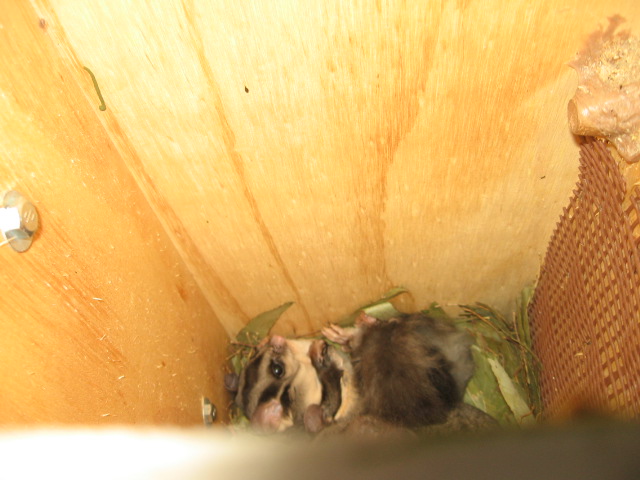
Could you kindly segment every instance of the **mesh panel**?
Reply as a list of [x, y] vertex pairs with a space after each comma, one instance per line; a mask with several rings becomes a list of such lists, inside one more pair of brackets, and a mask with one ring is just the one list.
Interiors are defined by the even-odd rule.
[[579, 181], [573, 195], [558, 224], [548, 247], [533, 300], [529, 306], [534, 348], [542, 363], [541, 386], [546, 415], [551, 417], [582, 408], [619, 413], [636, 417], [640, 412], [640, 265], [639, 246], [640, 190], [635, 186], [627, 196], [625, 182], [607, 148], [598, 141], [581, 146]]

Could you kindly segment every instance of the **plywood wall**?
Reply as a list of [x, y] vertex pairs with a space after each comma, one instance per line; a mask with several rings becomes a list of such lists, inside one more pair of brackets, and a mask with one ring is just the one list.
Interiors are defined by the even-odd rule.
[[[420, 307], [434, 300], [444, 303], [483, 301], [507, 310], [520, 288], [534, 280], [548, 239], [577, 177], [577, 147], [567, 127], [566, 105], [576, 86], [576, 75], [566, 64], [580, 47], [585, 36], [616, 13], [635, 19], [640, 11], [637, 1], [525, 2], [294, 2], [177, 1], [133, 6], [128, 2], [82, 3], [70, 0], [33, 1], [37, 12], [49, 25], [47, 32], [63, 60], [73, 65], [79, 78], [84, 64], [95, 71], [110, 114], [96, 113], [226, 329], [233, 334], [251, 317], [286, 301], [296, 301], [280, 328], [302, 334], [346, 313], [395, 285], [408, 287], [414, 295], [408, 306]], [[81, 78], [79, 91], [97, 107], [97, 97], [89, 78]]]
[[[226, 336], [211, 308], [133, 178], [98, 117], [94, 105], [82, 93], [84, 79], [72, 61], [62, 57], [31, 7], [8, 1], [0, 11], [0, 191], [13, 187], [32, 199], [40, 214], [42, 227], [29, 251], [20, 255], [4, 245], [0, 252], [0, 425], [68, 423], [202, 424], [201, 396], [217, 400], [222, 417], [227, 403], [221, 388]], [[116, 127], [117, 121], [108, 109], [103, 115]]]
[[[1, 9], [0, 144], [2, 184], [23, 190], [35, 201], [43, 216], [43, 232], [31, 251], [18, 258], [7, 249], [0, 254], [4, 282], [19, 293], [2, 292], [4, 328], [16, 339], [1, 339], [11, 366], [39, 364], [59, 398], [83, 383], [87, 395], [106, 395], [128, 379], [127, 406], [143, 405], [148, 395], [180, 395], [180, 406], [218, 377], [222, 354], [220, 343], [257, 314], [287, 301], [295, 301], [278, 328], [285, 333], [307, 333], [400, 285], [410, 290], [406, 308], [419, 308], [435, 300], [444, 304], [480, 301], [508, 310], [521, 287], [534, 281], [550, 234], [577, 178], [577, 146], [567, 127], [566, 105], [576, 86], [577, 76], [567, 65], [586, 36], [615, 13], [627, 17], [629, 26], [639, 29], [640, 5], [636, 0], [511, 1], [343, 2], [337, 0], [256, 2], [175, 0], [159, 2], [32, 0]], [[95, 336], [114, 335], [112, 347], [103, 342], [85, 346], [78, 324]], [[68, 398], [59, 418], [110, 413], [93, 405], [75, 416]], [[106, 362], [117, 348], [130, 361], [125, 372]], [[26, 373], [17, 380], [12, 406], [29, 392]], [[163, 371], [162, 356], [171, 343], [174, 369]], [[107, 108], [103, 111], [94, 85], [84, 66], [94, 72]], [[135, 420], [154, 418], [139, 409], [127, 417], [124, 406], [116, 413]], [[46, 390], [36, 400], [46, 402]]]

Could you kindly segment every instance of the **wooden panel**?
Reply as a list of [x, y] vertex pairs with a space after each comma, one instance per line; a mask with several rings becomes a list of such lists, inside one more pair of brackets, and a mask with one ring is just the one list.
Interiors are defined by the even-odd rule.
[[226, 400], [221, 389], [226, 336], [210, 307], [106, 133], [105, 124], [112, 132], [119, 128], [113, 111], [99, 112], [90, 77], [68, 54], [62, 62], [57, 47], [31, 6], [9, 1], [0, 11], [0, 191], [13, 187], [30, 197], [40, 213], [42, 228], [30, 250], [20, 255], [4, 245], [0, 250], [0, 306], [0, 424], [49, 423], [148, 423], [201, 424], [201, 395], [210, 396], [224, 414]]
[[[409, 306], [420, 307], [435, 299], [445, 304], [480, 300], [506, 310], [524, 284], [534, 281], [546, 243], [577, 178], [577, 147], [567, 127], [566, 105], [576, 86], [576, 75], [567, 65], [588, 33], [606, 23], [606, 18], [618, 12], [639, 25], [640, 4], [635, 0], [612, 3], [604, 0], [445, 2], [300, 2], [168, 1], [151, 5], [119, 1], [32, 0], [62, 58], [81, 76], [81, 64], [95, 71], [109, 110], [97, 114], [227, 331], [234, 333], [253, 315], [289, 300], [296, 301], [280, 329], [304, 333], [374, 298], [393, 285], [404, 285], [414, 293]], [[80, 83], [85, 97], [98, 104], [89, 80]]]

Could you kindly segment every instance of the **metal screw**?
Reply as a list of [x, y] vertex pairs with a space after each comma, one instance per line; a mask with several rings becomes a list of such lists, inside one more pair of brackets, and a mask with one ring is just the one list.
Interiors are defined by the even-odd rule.
[[211, 402], [207, 397], [203, 397], [202, 402], [202, 409], [203, 419], [205, 426], [211, 426], [215, 420], [217, 415], [217, 408]]
[[39, 226], [39, 219], [38, 214], [33, 204], [25, 197], [18, 192], [14, 191], [8, 191], [0, 195], [0, 232], [6, 240], [4, 243], [8, 243], [16, 252], [25, 252], [31, 245], [33, 237]]

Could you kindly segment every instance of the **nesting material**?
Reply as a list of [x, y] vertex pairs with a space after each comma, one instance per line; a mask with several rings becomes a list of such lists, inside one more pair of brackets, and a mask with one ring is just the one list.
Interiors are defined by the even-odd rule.
[[[479, 304], [460, 306], [460, 316], [451, 316], [435, 303], [422, 312], [431, 317], [442, 319], [457, 325], [459, 329], [466, 329], [475, 339], [472, 352], [476, 367], [474, 375], [468, 385], [464, 399], [466, 403], [491, 415], [502, 425], [525, 425], [533, 423], [540, 412], [539, 393], [537, 387], [537, 364], [531, 352], [527, 312], [526, 307], [532, 290], [528, 289], [523, 292], [520, 311], [513, 317], [513, 321], [507, 321], [502, 315], [486, 305]], [[268, 333], [271, 327], [290, 304], [286, 304], [273, 310], [259, 315], [244, 328], [232, 344], [231, 368], [237, 375], [251, 358], [255, 348]], [[391, 291], [378, 301], [363, 307], [339, 323], [344, 327], [352, 324], [358, 312], [362, 311], [383, 320], [402, 315], [390, 302], [394, 297], [404, 293], [404, 289], [399, 288]], [[247, 426], [248, 422], [241, 412], [232, 409], [232, 423], [237, 426]]]
[[471, 347], [477, 369], [466, 390], [465, 401], [489, 414], [503, 426], [529, 426], [536, 423], [542, 412], [542, 403], [538, 383], [539, 363], [532, 350], [527, 311], [527, 306], [533, 292], [532, 288], [525, 288], [517, 302], [518, 308], [510, 320], [494, 309], [484, 304], [461, 305], [462, 315], [454, 321], [466, 328], [475, 338], [477, 344]]
[[575, 94], [568, 106], [569, 120], [573, 133], [577, 135], [598, 137], [610, 141], [626, 161], [640, 161], [640, 38], [634, 37], [627, 31], [615, 32], [623, 19], [617, 16], [610, 19], [610, 26], [605, 30], [596, 32], [590, 36], [585, 47], [569, 65], [577, 71], [579, 76], [579, 85]]
[[562, 417], [586, 410], [598, 413], [616, 413], [629, 417], [638, 417], [640, 413], [640, 255], [638, 249], [640, 241], [640, 189], [636, 186], [629, 191], [616, 163], [603, 142], [594, 141], [581, 147], [579, 183], [550, 241], [542, 267], [537, 287], [529, 309], [534, 348], [543, 366], [540, 378], [545, 414], [551, 417]]

